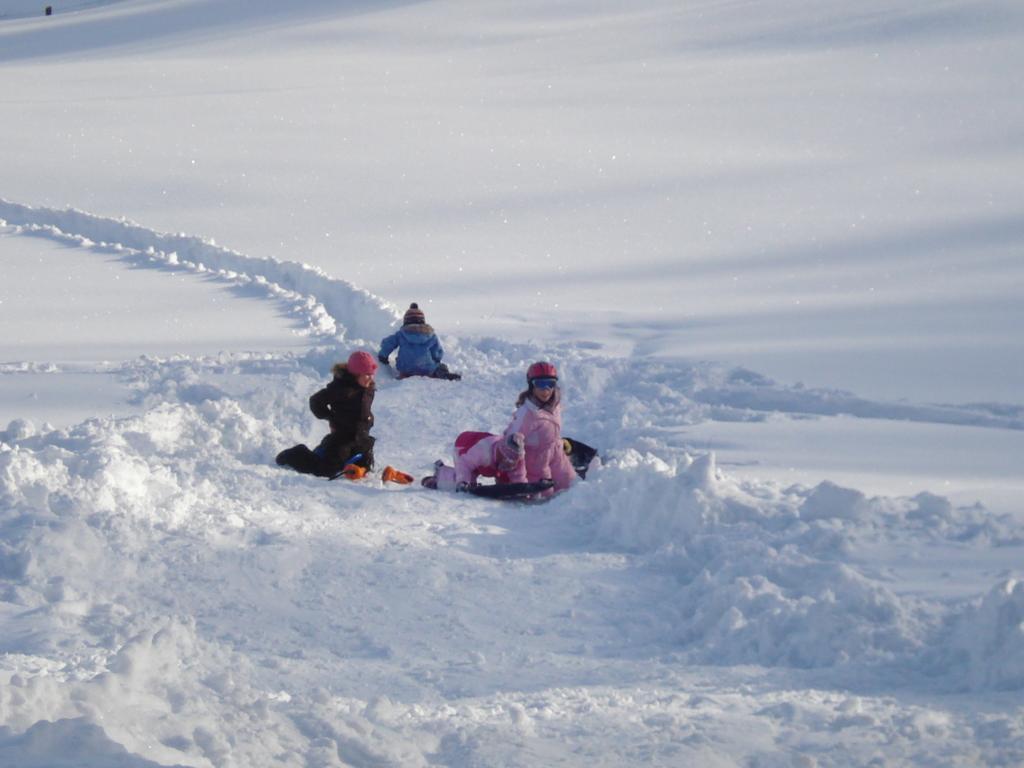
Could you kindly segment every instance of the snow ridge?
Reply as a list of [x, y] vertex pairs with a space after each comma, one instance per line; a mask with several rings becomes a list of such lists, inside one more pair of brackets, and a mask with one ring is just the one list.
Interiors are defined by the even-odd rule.
[[387, 333], [399, 316], [396, 310], [381, 299], [343, 280], [331, 277], [316, 267], [295, 262], [248, 256], [216, 245], [213, 241], [187, 235], [161, 233], [129, 221], [101, 217], [71, 208], [62, 210], [21, 205], [0, 198], [0, 223], [20, 228], [29, 233], [77, 243], [86, 247], [98, 246], [117, 252], [125, 252], [166, 265], [198, 272], [213, 272], [232, 282], [262, 285], [269, 294], [295, 303], [293, 311], [304, 316], [312, 334], [326, 338], [377, 340]]

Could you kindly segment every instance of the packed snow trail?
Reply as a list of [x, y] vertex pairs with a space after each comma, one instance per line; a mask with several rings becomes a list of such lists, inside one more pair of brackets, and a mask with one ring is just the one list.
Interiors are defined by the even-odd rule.
[[[261, 286], [268, 297], [290, 303], [291, 311], [306, 328], [312, 342], [341, 342], [374, 345], [395, 326], [401, 314], [387, 302], [343, 280], [330, 277], [317, 268], [298, 263], [246, 256], [196, 236], [164, 234], [129, 221], [102, 217], [77, 210], [27, 206], [0, 199], [0, 226], [10, 226], [15, 234], [44, 237], [104, 252], [114, 252], [138, 265], [211, 274], [227, 282]], [[826, 415], [848, 414], [856, 417], [1024, 430], [1024, 407], [1001, 404], [919, 405], [871, 401], [843, 391], [784, 386], [754, 372], [712, 364], [688, 365], [651, 363], [643, 390], [634, 393], [594, 376], [586, 393], [591, 399], [606, 389], [623, 389], [621, 406], [628, 406], [631, 399], [652, 401], [658, 405], [656, 415], [662, 425], [679, 425], [699, 420], [757, 420], [763, 412]], [[485, 357], [496, 341], [492, 339], [458, 339], [450, 346], [460, 366], [468, 355]], [[35, 361], [6, 362], [0, 371], [37, 370], [46, 365], [57, 373], [61, 367]], [[584, 352], [587, 344], [567, 346]], [[685, 399], [686, 408], [677, 407]]]
[[[904, 586], [885, 564], [918, 561], [927, 582], [977, 577], [978, 562], [1019, 564], [1024, 534], [1020, 523], [926, 493], [907, 498], [873, 497], [826, 482], [812, 488], [735, 480], [685, 443], [685, 427], [707, 419], [761, 419], [755, 404], [781, 400], [799, 414], [834, 402], [826, 394], [785, 389], [748, 372], [654, 360], [618, 360], [600, 356], [581, 343], [542, 349], [490, 339], [453, 339], [448, 353], [464, 382], [381, 379], [375, 405], [378, 460], [422, 475], [462, 429], [500, 429], [508, 419], [525, 363], [541, 356], [557, 359], [565, 388], [565, 431], [601, 448], [606, 463], [585, 481], [544, 505], [510, 505], [370, 481], [329, 483], [280, 470], [272, 462], [279, 448], [320, 436], [305, 399], [328, 378], [331, 364], [393, 315], [371, 296], [368, 322], [359, 299], [326, 299], [316, 291], [345, 294], [346, 284], [313, 272], [309, 284], [283, 278], [300, 267], [243, 257], [187, 236], [168, 242], [139, 226], [3, 203], [3, 219], [30, 234], [72, 239], [85, 247], [131, 249], [158, 265], [172, 253], [189, 253], [186, 262], [292, 290], [296, 307], [323, 307], [325, 328], [348, 330], [336, 343], [297, 354], [135, 360], [116, 368], [141, 410], [136, 417], [93, 419], [58, 430], [17, 420], [0, 432], [0, 764], [53, 765], [73, 742], [89, 766], [491, 765], [778, 764], [806, 757], [820, 764], [1014, 764], [1024, 760], [1024, 642], [1024, 584], [1014, 568], [962, 600]], [[955, 407], [949, 411], [978, 425], [1019, 428], [1019, 414]], [[900, 405], [893, 418], [939, 419], [946, 410]]]

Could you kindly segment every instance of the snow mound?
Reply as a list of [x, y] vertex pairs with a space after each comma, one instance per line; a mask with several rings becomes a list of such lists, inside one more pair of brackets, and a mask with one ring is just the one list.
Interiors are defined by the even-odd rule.
[[[55, 722], [43, 721], [38, 722], [19, 735], [11, 735], [11, 729], [0, 726], [0, 765], [17, 766], [21, 768], [110, 768], [162, 768], [163, 764], [129, 754], [123, 746], [114, 741], [97, 725], [87, 722], [85, 718], [59, 720]], [[179, 764], [166, 768], [185, 768]]]
[[[670, 574], [678, 585], [668, 599], [674, 640], [694, 661], [712, 664], [754, 664], [808, 668], [893, 664], [927, 673], [922, 653], [945, 653], [947, 639], [932, 617], [939, 607], [912, 596], [900, 595], [850, 563], [851, 551], [859, 541], [876, 539], [881, 530], [887, 538], [918, 538], [925, 532], [933, 538], [978, 545], [1020, 540], [1012, 520], [995, 518], [975, 508], [954, 508], [947, 500], [927, 494], [909, 499], [869, 499], [857, 491], [826, 482], [809, 489], [739, 484], [716, 468], [713, 453], [669, 461], [629, 449], [598, 470], [561, 500], [575, 524], [588, 531], [592, 543], [640, 554], [654, 567]], [[1008, 647], [1016, 608], [991, 607], [991, 595], [980, 610], [991, 635], [1006, 639], [982, 641], [989, 646]], [[976, 676], [977, 685], [1020, 687], [1020, 680], [1012, 673]]]
[[1024, 581], [1009, 579], [993, 587], [991, 591], [954, 618], [950, 637], [943, 662], [951, 668], [951, 674], [962, 680], [965, 687], [972, 690], [1024, 690]]
[[[679, 582], [673, 605], [675, 640], [699, 662], [717, 664], [757, 663], [770, 666], [825, 667], [848, 663], [889, 661], [911, 653], [921, 644], [921, 619], [912, 601], [903, 600], [841, 562], [850, 534], [802, 520], [799, 513], [805, 504], [830, 520], [849, 520], [848, 491], [831, 487], [813, 489], [802, 498], [780, 499], [768, 505], [752, 496], [716, 469], [713, 454], [686, 458], [674, 466], [654, 457], [628, 451], [620, 460], [596, 473], [594, 480], [578, 487], [568, 504], [581, 516], [593, 515], [596, 542], [650, 555], [657, 567], [669, 570]], [[834, 513], [822, 512], [829, 496], [841, 499]]]

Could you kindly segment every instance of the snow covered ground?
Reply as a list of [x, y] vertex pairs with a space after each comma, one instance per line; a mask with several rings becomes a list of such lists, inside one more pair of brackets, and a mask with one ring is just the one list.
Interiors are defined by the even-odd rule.
[[[0, 766], [66, 766], [1009, 765], [1024, 765], [1024, 472], [1024, 258], [1024, 86], [1024, 10], [1016, 2], [700, 2], [393, 2], [132, 0], [39, 4], [0, 0], [0, 749]], [[422, 476], [462, 429], [502, 429], [531, 360], [553, 359], [563, 374], [566, 433], [601, 447], [605, 463], [583, 483], [543, 505], [500, 504], [369, 481], [331, 484], [274, 467], [277, 450], [322, 435], [305, 402], [351, 349], [374, 346], [414, 299], [437, 327], [462, 383], [381, 379], [375, 407], [379, 459]]]

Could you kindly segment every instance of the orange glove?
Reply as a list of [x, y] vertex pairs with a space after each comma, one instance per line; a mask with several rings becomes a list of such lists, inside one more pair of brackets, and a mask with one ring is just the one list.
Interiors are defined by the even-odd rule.
[[414, 477], [408, 473], [402, 472], [390, 466], [386, 466], [382, 473], [382, 480], [385, 482], [392, 482], [404, 485], [410, 484], [414, 481]]

